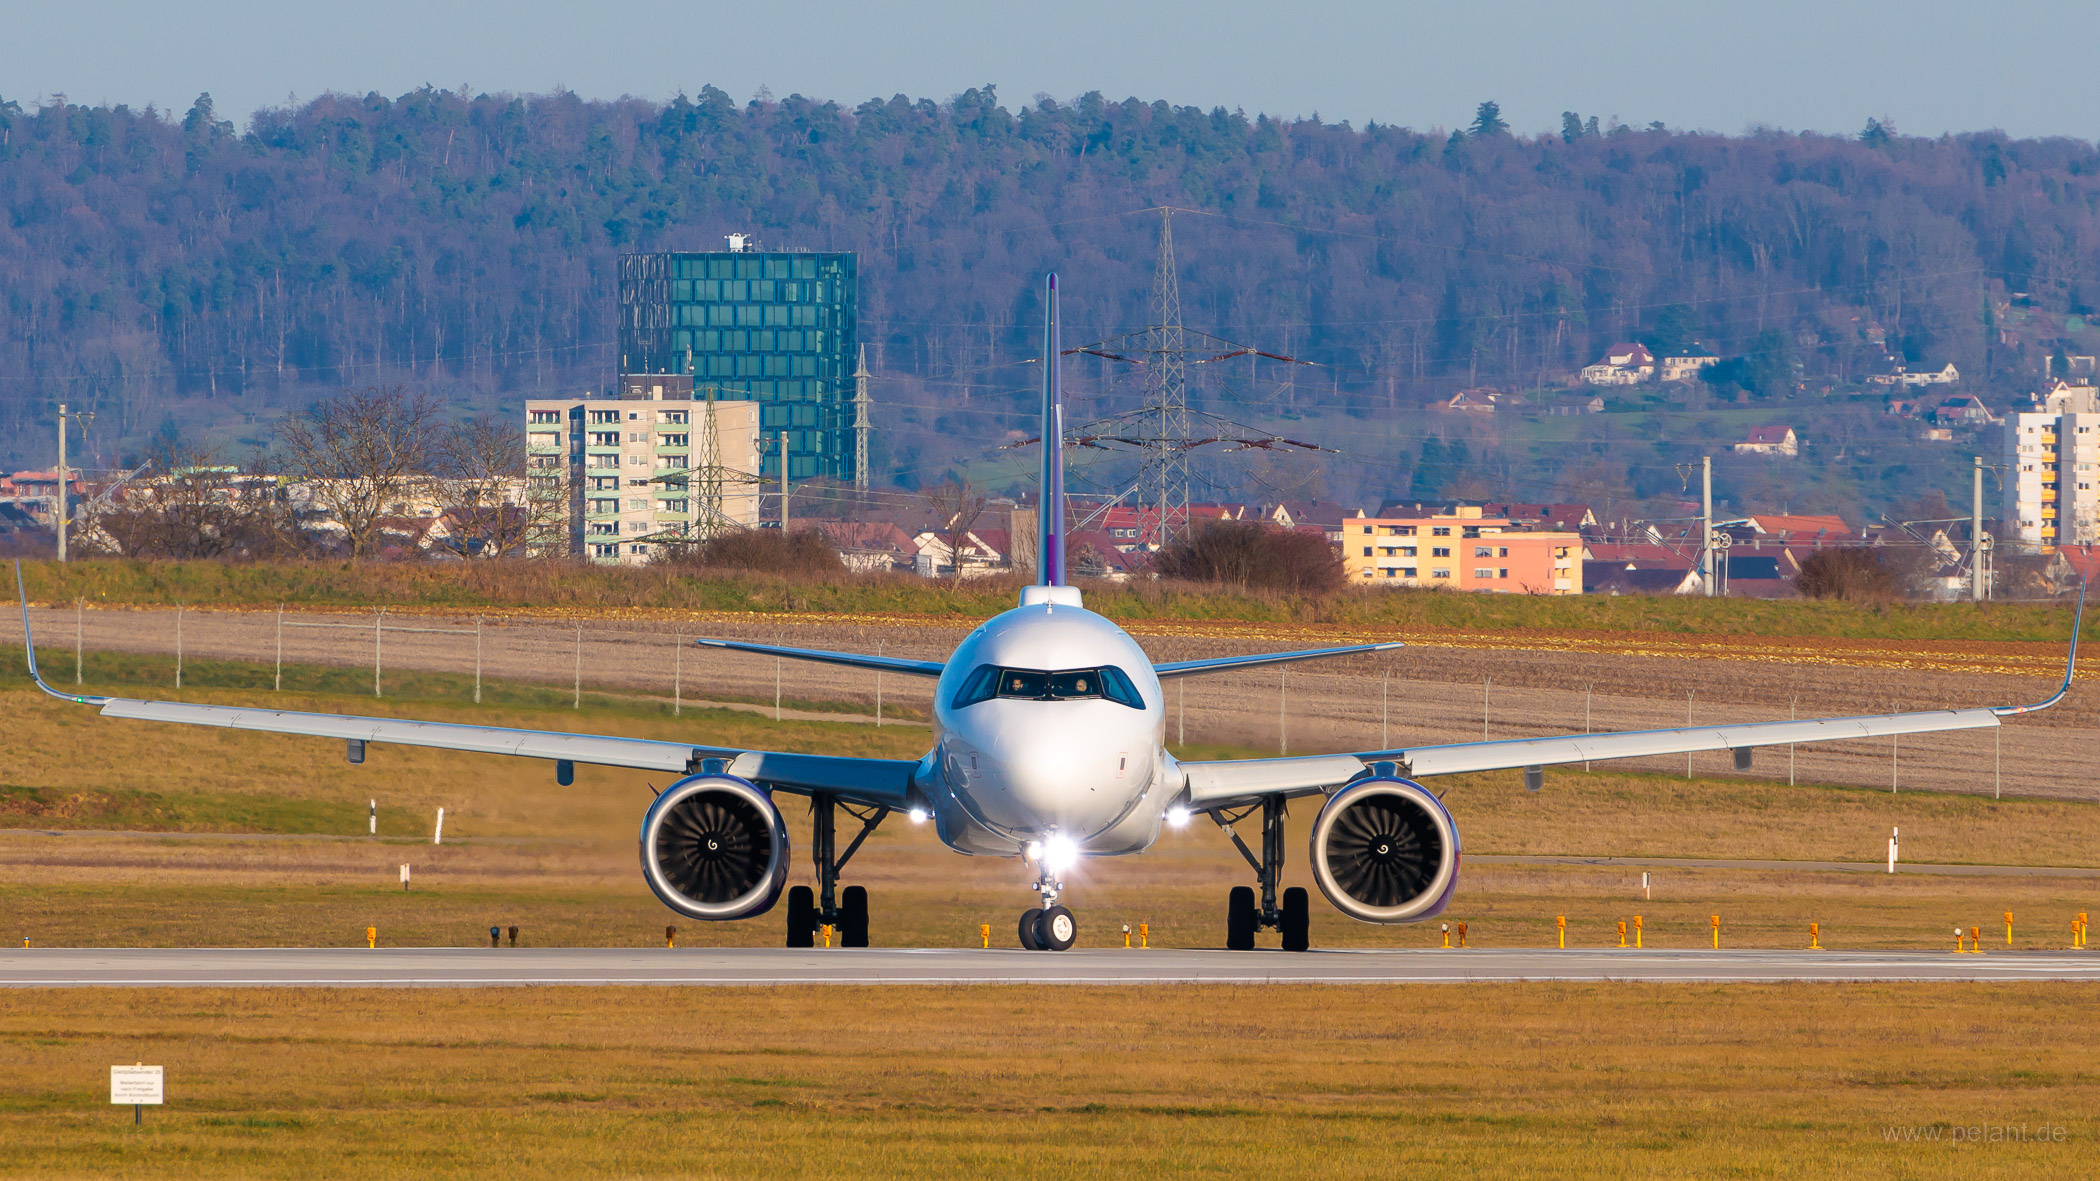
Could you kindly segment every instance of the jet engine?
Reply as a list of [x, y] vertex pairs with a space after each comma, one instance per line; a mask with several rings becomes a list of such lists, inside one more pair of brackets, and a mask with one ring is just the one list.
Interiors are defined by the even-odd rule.
[[1455, 889], [1460, 858], [1459, 836], [1451, 816], [1433, 794], [1411, 781], [1374, 770], [1373, 777], [1351, 782], [1326, 802], [1312, 828], [1310, 853], [1315, 879], [1330, 902], [1343, 913], [1366, 922], [1390, 924], [1424, 920], [1443, 912]]
[[766, 791], [743, 779], [723, 774], [703, 774], [679, 780], [660, 794], [644, 816], [640, 834], [640, 857], [648, 885], [669, 908], [700, 920], [732, 920], [763, 913], [774, 905], [783, 888], [790, 859], [788, 834], [782, 816]]

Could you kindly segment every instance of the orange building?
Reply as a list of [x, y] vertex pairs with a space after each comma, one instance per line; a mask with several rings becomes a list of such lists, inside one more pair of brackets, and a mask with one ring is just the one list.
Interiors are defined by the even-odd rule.
[[1507, 518], [1483, 517], [1479, 508], [1462, 506], [1447, 514], [1407, 517], [1352, 518], [1343, 521], [1342, 557], [1350, 585], [1401, 587], [1446, 587], [1457, 590], [1536, 594], [1574, 595], [1583, 593], [1580, 534], [1569, 532], [1531, 532], [1515, 529]]

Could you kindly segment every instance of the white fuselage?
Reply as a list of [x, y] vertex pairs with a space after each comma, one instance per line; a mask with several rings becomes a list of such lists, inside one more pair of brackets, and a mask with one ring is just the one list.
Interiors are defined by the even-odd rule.
[[[1076, 593], [1064, 588], [1032, 588], [1023, 605], [987, 620], [959, 644], [938, 681], [934, 706], [935, 745], [922, 781], [944, 842], [962, 853], [1014, 856], [1029, 842], [1063, 835], [1089, 856], [1139, 852], [1153, 843], [1178, 779], [1164, 746], [1165, 702], [1149, 656], [1116, 624], [1078, 605]], [[1121, 670], [1135, 692], [1135, 705], [1100, 695], [1061, 700], [997, 695], [958, 706], [957, 696], [984, 667], [1050, 673], [1112, 668]], [[1039, 601], [1055, 590], [1063, 602]]]

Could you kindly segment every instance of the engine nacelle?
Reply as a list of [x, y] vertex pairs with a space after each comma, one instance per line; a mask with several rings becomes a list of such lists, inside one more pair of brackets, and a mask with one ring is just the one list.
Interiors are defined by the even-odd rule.
[[1456, 887], [1460, 857], [1459, 837], [1453, 820], [1436, 796], [1412, 781], [1388, 774], [1351, 782], [1327, 801], [1312, 827], [1310, 855], [1316, 882], [1332, 904], [1343, 913], [1366, 922], [1392, 924], [1426, 920], [1444, 911]]
[[645, 814], [640, 833], [640, 854], [644, 874], [652, 890], [670, 908], [694, 919], [714, 921], [739, 919], [762, 913], [774, 905], [784, 885], [791, 856], [786, 824], [767, 792], [746, 780], [723, 774], [704, 774], [681, 779], [661, 793]]

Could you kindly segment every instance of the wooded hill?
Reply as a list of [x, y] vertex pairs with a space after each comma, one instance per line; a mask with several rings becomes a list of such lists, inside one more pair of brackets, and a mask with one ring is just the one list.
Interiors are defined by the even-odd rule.
[[[44, 416], [59, 399], [98, 410], [87, 462], [110, 463], [168, 425], [266, 441], [264, 421], [322, 388], [403, 382], [485, 409], [540, 391], [603, 386], [615, 365], [613, 264], [621, 250], [718, 248], [727, 231], [752, 231], [765, 246], [861, 251], [863, 330], [879, 380], [878, 471], [908, 486], [936, 477], [954, 451], [1026, 426], [1040, 271], [1064, 272], [1070, 338], [1111, 337], [1149, 322], [1160, 205], [1198, 211], [1174, 218], [1188, 324], [1323, 367], [1234, 362], [1197, 372], [1195, 399], [1234, 417], [1383, 416], [1467, 385], [1550, 386], [1621, 338], [1758, 359], [1733, 370], [1757, 399], [1856, 379], [1887, 350], [1916, 363], [1955, 362], [1975, 391], [2024, 392], [2053, 352], [2091, 352], [2081, 317], [2100, 302], [2100, 155], [2090, 143], [1983, 133], [1935, 139], [1758, 132], [1742, 136], [1605, 126], [1571, 115], [1562, 134], [1514, 135], [1485, 109], [1469, 133], [1332, 124], [1089, 96], [1008, 109], [988, 86], [941, 103], [898, 97], [852, 107], [797, 96], [741, 104], [706, 86], [671, 103], [417, 91], [397, 98], [337, 95], [257, 114], [244, 134], [201, 98], [186, 114], [54, 103], [32, 111], [0, 100], [0, 255], [6, 312], [0, 331], [0, 459], [46, 463]], [[1128, 368], [1084, 359], [1076, 388], [1112, 380], [1109, 407], [1134, 405], [1139, 378]]]

